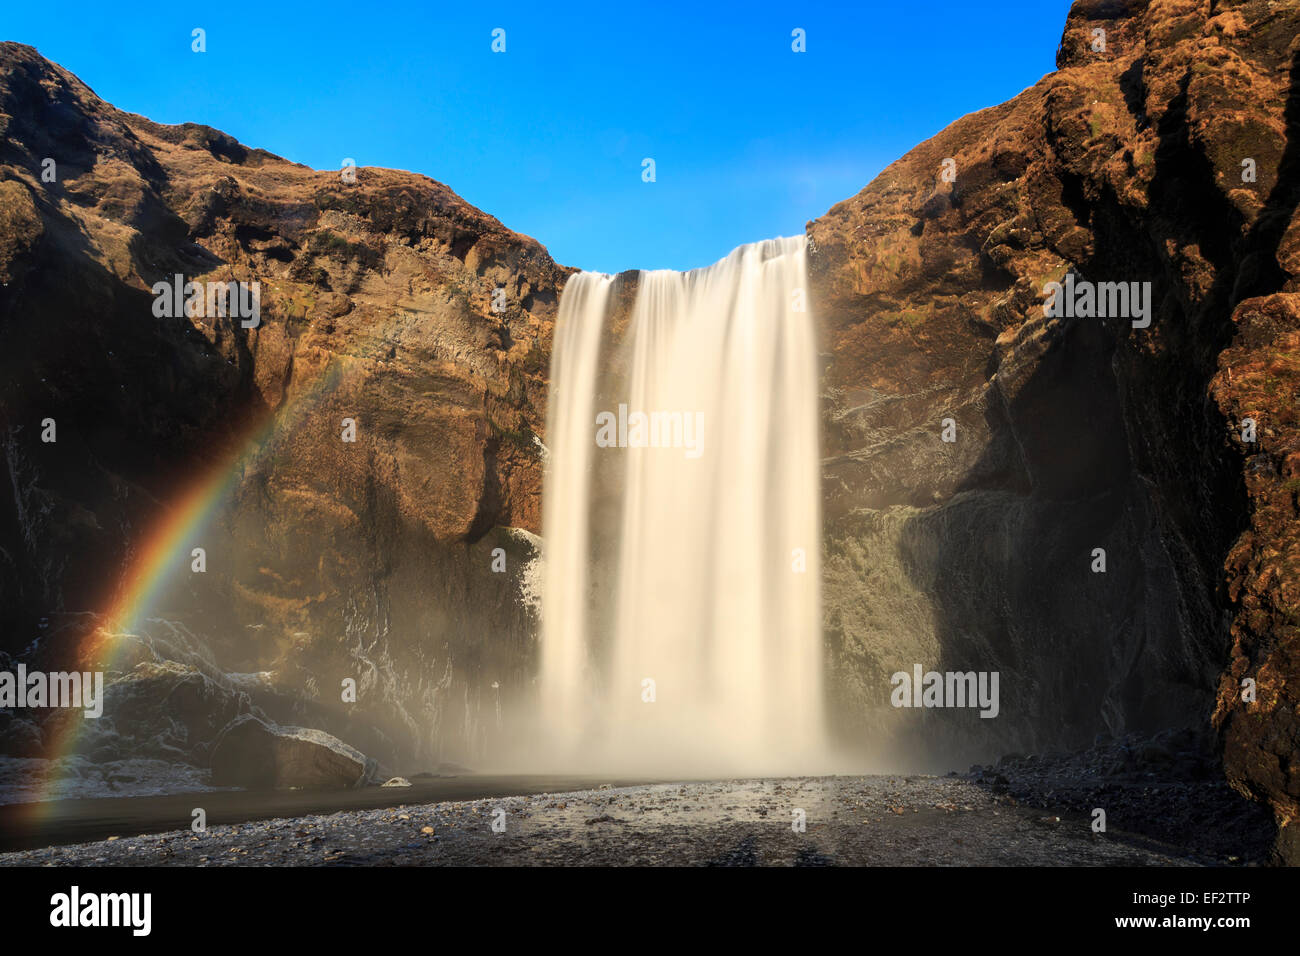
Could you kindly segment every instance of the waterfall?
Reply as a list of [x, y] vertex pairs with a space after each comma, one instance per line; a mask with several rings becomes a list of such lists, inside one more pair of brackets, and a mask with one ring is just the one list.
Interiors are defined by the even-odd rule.
[[714, 774], [798, 771], [823, 766], [826, 753], [820, 613], [820, 503], [816, 347], [812, 317], [807, 308], [805, 240], [802, 236], [747, 244], [708, 268], [688, 272], [650, 271], [628, 278], [589, 273], [573, 275], [563, 291], [554, 339], [547, 424], [549, 459], [543, 494], [544, 570], [538, 724], [550, 765], [579, 769]]

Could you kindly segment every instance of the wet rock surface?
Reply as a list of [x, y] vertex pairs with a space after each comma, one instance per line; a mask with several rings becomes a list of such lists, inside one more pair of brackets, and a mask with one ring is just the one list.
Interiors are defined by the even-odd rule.
[[[686, 865], [696, 866], [993, 865], [1185, 865], [1229, 863], [1226, 859], [1201, 856], [1182, 847], [1111, 826], [1105, 834], [1093, 834], [1088, 816], [1062, 809], [1051, 814], [961, 777], [882, 776], [741, 780], [624, 787], [331, 814], [212, 827], [202, 834], [183, 831], [0, 855], [0, 865], [185, 865], [189, 866]], [[803, 810], [807, 830], [793, 832], [794, 810]], [[492, 828], [503, 810], [504, 832]]]

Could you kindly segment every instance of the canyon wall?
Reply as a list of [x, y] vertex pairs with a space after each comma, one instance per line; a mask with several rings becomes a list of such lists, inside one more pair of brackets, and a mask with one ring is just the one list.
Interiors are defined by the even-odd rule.
[[[197, 125], [165, 126], [115, 110], [67, 72], [21, 44], [0, 44], [0, 365], [0, 436], [7, 507], [0, 509], [0, 638], [10, 654], [36, 644], [54, 659], [73, 646], [104, 647], [114, 678], [154, 685], [134, 695], [171, 696], [178, 681], [239, 710], [242, 691], [278, 719], [322, 725], [382, 760], [480, 759], [498, 725], [498, 701], [531, 681], [535, 616], [519, 598], [540, 518], [541, 448], [550, 331], [566, 271], [540, 247], [423, 176], [387, 170], [312, 171]], [[131, 577], [183, 489], [198, 484], [197, 512], [211, 512], [166, 560], [174, 572], [147, 616], [123, 636], [93, 641], [94, 630], [121, 626], [103, 613], [143, 585]], [[157, 317], [152, 285], [180, 274], [187, 280], [260, 283], [260, 324], [224, 317]], [[187, 720], [162, 708], [149, 727], [161, 753], [203, 754]], [[180, 628], [193, 633], [182, 673], [157, 673], [158, 644]], [[232, 692], [204, 663], [248, 677]], [[207, 572], [190, 574], [191, 547], [205, 547]], [[345, 678], [358, 681], [357, 703], [342, 701]], [[55, 420], [56, 442], [42, 441], [44, 420]], [[495, 548], [506, 551], [505, 571], [492, 571]], [[355, 422], [355, 442], [343, 441], [346, 418]]]
[[[965, 117], [892, 165], [864, 190], [809, 225], [814, 306], [825, 323], [826, 630], [841, 734], [892, 762], [965, 762], [1004, 753], [1088, 745], [1096, 735], [1214, 724], [1223, 729], [1225, 768], [1234, 786], [1272, 804], [1283, 824], [1297, 813], [1296, 600], [1300, 583], [1296, 352], [1300, 297], [1300, 4], [1195, 0], [1079, 0], [1069, 13], [1055, 71], [1008, 103]], [[990, 720], [971, 710], [894, 710], [889, 676], [916, 663], [940, 671], [999, 671], [1002, 712]], [[1150, 282], [1151, 319], [1045, 316], [1045, 288], [1069, 272], [1080, 282]], [[1256, 701], [1242, 701], [1241, 679], [1257, 681]]]
[[[1079, 0], [1069, 13], [1054, 72], [1010, 102], [962, 118], [808, 226], [811, 299], [823, 333], [824, 616], [832, 717], [839, 741], [882, 766], [948, 767], [1008, 752], [1085, 746], [1097, 735], [1193, 726], [1218, 730], [1228, 780], [1276, 810], [1288, 854], [1300, 801], [1296, 764], [1300, 576], [1297, 346], [1300, 342], [1300, 4], [1262, 0]], [[538, 528], [547, 365], [559, 292], [571, 271], [431, 179], [389, 170], [314, 172], [195, 125], [164, 126], [118, 111], [27, 46], [0, 43], [0, 435], [7, 506], [0, 510], [0, 653], [53, 663], [71, 648], [107, 648], [122, 725], [91, 740], [97, 760], [137, 751], [201, 762], [223, 722], [248, 709], [326, 729], [381, 760], [416, 766], [481, 759], [510, 735], [502, 703], [527, 698], [537, 662], [529, 577]], [[890, 707], [891, 674], [923, 668], [1000, 673], [1000, 714]], [[260, 282], [262, 320], [154, 316], [152, 284], [178, 274], [190, 280]], [[130, 600], [149, 540], [187, 486], [206, 518], [177, 546], [153, 611], [123, 628], [109, 609]], [[1150, 283], [1150, 318], [1044, 315], [1044, 288], [1068, 276], [1073, 283]], [[0, 749], [12, 754], [48, 751], [47, 729], [11, 718], [0, 730]], [[189, 573], [192, 546], [207, 549], [207, 572]], [[340, 700], [340, 680], [358, 680], [358, 703]], [[45, 419], [57, 422], [57, 443], [41, 441]]]

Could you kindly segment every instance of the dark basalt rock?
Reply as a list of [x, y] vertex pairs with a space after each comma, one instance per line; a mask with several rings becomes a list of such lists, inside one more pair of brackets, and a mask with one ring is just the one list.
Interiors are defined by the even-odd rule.
[[235, 719], [222, 731], [213, 748], [211, 759], [212, 783], [217, 786], [240, 786], [249, 788], [302, 789], [333, 789], [359, 786], [374, 782], [377, 763], [331, 735], [313, 729], [272, 725], [252, 715], [244, 715]]

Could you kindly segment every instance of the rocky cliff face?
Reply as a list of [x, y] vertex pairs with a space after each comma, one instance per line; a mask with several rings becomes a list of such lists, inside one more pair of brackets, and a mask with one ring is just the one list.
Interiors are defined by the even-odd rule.
[[[1300, 309], [1300, 5], [1262, 0], [1078, 0], [1069, 13], [1054, 72], [1008, 103], [965, 117], [891, 166], [871, 185], [809, 225], [815, 306], [825, 321], [827, 557], [824, 599], [838, 721], [843, 731], [902, 760], [920, 753], [957, 759], [1085, 744], [1095, 735], [1214, 723], [1223, 729], [1224, 765], [1234, 786], [1272, 804], [1284, 825], [1300, 810], [1296, 595], [1300, 582], [1296, 349]], [[941, 671], [1000, 671], [1001, 714], [992, 720], [969, 710], [897, 711], [889, 706], [890, 675], [916, 663]], [[1044, 315], [1045, 289], [1068, 274], [1076, 283], [1150, 283], [1150, 325], [1130, 316]], [[1243, 702], [1241, 679], [1255, 679], [1258, 697]]]
[[[1274, 0], [1079, 0], [1066, 22], [1056, 71], [1009, 103], [965, 117], [809, 226], [812, 299], [825, 332], [825, 611], [834, 717], [841, 737], [891, 764], [941, 765], [1174, 727], [1217, 727], [1229, 781], [1277, 812], [1283, 855], [1296, 853], [1300, 576], [1297, 346], [1300, 342], [1300, 5]], [[116, 640], [112, 708], [122, 725], [91, 736], [94, 759], [144, 753], [201, 762], [223, 726], [248, 711], [330, 731], [381, 761], [475, 760], [502, 724], [500, 702], [525, 696], [533, 671], [534, 618], [521, 592], [538, 522], [545, 377], [557, 297], [567, 274], [539, 247], [425, 178], [392, 171], [312, 172], [199, 126], [164, 127], [118, 111], [27, 47], [0, 44], [0, 428], [7, 507], [0, 509], [0, 650], [47, 661], [99, 634], [181, 488], [197, 486], [212, 515], [184, 540], [155, 615]], [[1000, 714], [890, 707], [891, 674], [924, 669], [1000, 672]], [[261, 320], [154, 315], [152, 285], [179, 273], [188, 280], [260, 282]], [[1050, 284], [1137, 283], [1138, 315], [1044, 314]], [[49, 728], [12, 722], [0, 737], [8, 752], [40, 753]], [[207, 549], [207, 572], [189, 573], [190, 546]], [[341, 702], [340, 680], [358, 680], [358, 703]], [[41, 441], [45, 418], [57, 422], [57, 443]], [[496, 547], [506, 551], [506, 572], [491, 571]]]
[[[129, 684], [153, 679], [132, 669], [159, 658], [158, 643], [183, 628], [194, 671], [248, 672], [251, 700], [279, 718], [326, 727], [384, 761], [474, 760], [498, 723], [498, 693], [517, 691], [531, 675], [533, 620], [519, 593], [540, 515], [540, 448], [549, 335], [565, 271], [534, 240], [510, 231], [427, 177], [381, 169], [321, 173], [244, 146], [210, 127], [161, 125], [115, 110], [69, 73], [17, 43], [0, 44], [0, 422], [6, 507], [0, 510], [0, 617], [3, 650], [17, 652], [34, 642], [54, 660], [70, 646], [122, 647], [94, 631], [115, 626], [101, 612], [141, 587], [131, 576], [186, 487], [197, 488], [193, 513], [211, 515], [176, 545], [153, 615], [174, 620], [139, 621], [113, 675]], [[156, 314], [153, 284], [180, 274], [186, 281], [259, 283], [261, 319]], [[210, 740], [183, 714], [158, 713], [158, 749], [193, 754]], [[206, 573], [191, 573], [191, 547], [206, 548]], [[357, 681], [357, 704], [341, 700], [345, 678]], [[491, 570], [497, 547], [506, 551], [505, 572]], [[55, 442], [42, 441], [47, 418], [55, 421]], [[355, 441], [344, 441], [345, 419], [354, 421]], [[24, 727], [24, 748], [39, 750]]]

